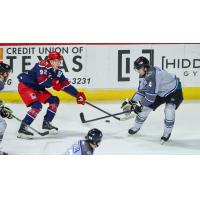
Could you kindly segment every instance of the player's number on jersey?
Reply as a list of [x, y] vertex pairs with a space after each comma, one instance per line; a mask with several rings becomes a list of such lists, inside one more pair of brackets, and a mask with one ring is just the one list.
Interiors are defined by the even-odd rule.
[[40, 70], [40, 75], [47, 75], [47, 70]]

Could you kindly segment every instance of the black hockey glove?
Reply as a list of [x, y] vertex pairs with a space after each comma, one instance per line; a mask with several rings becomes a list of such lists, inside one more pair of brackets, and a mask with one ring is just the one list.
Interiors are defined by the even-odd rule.
[[12, 111], [12, 110], [7, 107], [3, 106], [1, 106], [0, 113], [0, 115], [4, 118], [12, 119], [13, 118]]
[[[129, 113], [125, 114], [128, 115], [130, 114], [131, 110], [135, 112], [137, 114], [141, 112], [143, 107], [140, 103], [141, 102], [133, 101], [135, 100], [130, 100], [126, 99], [122, 104], [121, 108], [122, 108], [125, 113], [126, 111]], [[129, 110], [130, 112], [128, 112]]]

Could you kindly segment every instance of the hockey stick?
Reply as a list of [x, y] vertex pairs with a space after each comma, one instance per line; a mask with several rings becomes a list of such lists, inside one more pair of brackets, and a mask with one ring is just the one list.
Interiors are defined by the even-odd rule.
[[[105, 116], [97, 118], [96, 118], [89, 120], [85, 120], [84, 114], [82, 111], [80, 114], [80, 118], [82, 122], [82, 123], [86, 123], [99, 120], [107, 118], [112, 117], [123, 114], [134, 111], [132, 110], [130, 111], [126, 111], [113, 114], [112, 114]], [[132, 118], [135, 117], [135, 114], [130, 114], [130, 115], [125, 117], [119, 118], [118, 117], [119, 121], [124, 121]]]
[[[116, 117], [110, 113], [109, 113], [106, 111], [102, 109], [87, 101], [85, 101], [85, 104], [87, 104], [94, 108], [95, 108], [100, 111], [110, 116], [111, 117], [116, 118], [114, 119], [120, 120], [120, 118]], [[76, 96], [72, 95], [73, 97], [78, 98]]]
[[120, 118], [116, 117], [114, 116], [116, 115], [111, 115], [113, 114], [106, 112], [108, 111], [103, 110], [100, 108], [86, 101], [85, 103], [91, 106], [104, 113], [108, 115], [110, 116], [108, 117], [112, 117], [118, 120], [120, 120]]
[[25, 124], [26, 125], [32, 130], [38, 134], [42, 136], [48, 135], [49, 133], [49, 131], [41, 132], [40, 132], [29, 125], [26, 124], [20, 119], [14, 115], [12, 113], [13, 118], [14, 118], [18, 121]]

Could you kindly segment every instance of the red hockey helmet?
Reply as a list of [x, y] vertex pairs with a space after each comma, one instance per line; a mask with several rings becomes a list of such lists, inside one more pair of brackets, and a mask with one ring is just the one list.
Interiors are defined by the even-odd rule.
[[57, 60], [62, 60], [62, 56], [59, 52], [53, 51], [54, 52], [50, 52], [48, 55], [48, 59], [50, 60], [59, 59]]

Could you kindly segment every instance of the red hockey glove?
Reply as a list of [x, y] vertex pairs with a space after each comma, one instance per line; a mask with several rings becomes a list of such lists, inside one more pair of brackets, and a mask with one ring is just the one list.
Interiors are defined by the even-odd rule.
[[52, 86], [54, 90], [59, 91], [62, 89], [62, 85], [59, 81], [58, 79], [54, 78], [52, 81]]
[[86, 97], [84, 93], [82, 92], [78, 92], [76, 96], [77, 98], [77, 104], [81, 104], [84, 105], [86, 101]]
[[63, 89], [63, 87], [71, 85], [70, 84], [70, 82], [66, 80], [65, 80], [61, 82], [60, 83], [59, 79], [55, 78], [52, 80], [52, 86], [54, 90], [59, 91], [62, 89]]

